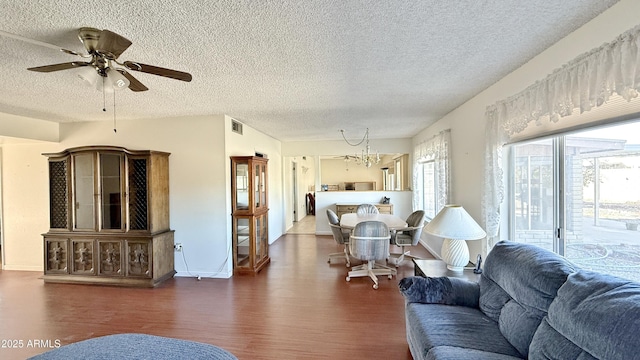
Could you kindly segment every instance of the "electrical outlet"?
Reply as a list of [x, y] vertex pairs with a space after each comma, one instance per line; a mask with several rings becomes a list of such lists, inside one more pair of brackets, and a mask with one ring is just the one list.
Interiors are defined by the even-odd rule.
[[177, 252], [181, 252], [182, 250], [182, 244], [180, 243], [176, 243], [174, 246], [175, 251]]

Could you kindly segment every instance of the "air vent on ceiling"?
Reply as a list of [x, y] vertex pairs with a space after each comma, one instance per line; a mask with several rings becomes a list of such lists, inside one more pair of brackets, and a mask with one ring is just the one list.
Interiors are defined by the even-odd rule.
[[243, 134], [243, 124], [239, 122], [234, 119], [232, 119], [232, 131], [241, 135]]

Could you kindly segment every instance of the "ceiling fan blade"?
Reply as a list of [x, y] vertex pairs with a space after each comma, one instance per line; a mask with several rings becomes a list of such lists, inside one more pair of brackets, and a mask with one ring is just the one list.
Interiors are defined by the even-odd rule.
[[146, 91], [149, 89], [129, 73], [123, 69], [115, 69], [130, 81], [129, 88], [131, 91], [138, 92]]
[[95, 50], [109, 59], [114, 60], [118, 58], [132, 43], [131, 41], [118, 34], [105, 29], [101, 31], [100, 36], [98, 42], [95, 47]]
[[68, 63], [64, 63], [48, 65], [28, 68], [27, 70], [39, 72], [51, 72], [70, 69], [78, 67], [87, 66], [92, 64], [84, 62], [70, 62]]
[[130, 70], [138, 71], [165, 77], [183, 81], [188, 82], [192, 81], [192, 75], [188, 73], [175, 70], [168, 69], [155, 66], [143, 64], [136, 62], [129, 61], [125, 61], [123, 65]]
[[0, 30], [0, 36], [2, 36], [11, 38], [32, 44], [49, 48], [70, 54], [75, 55], [86, 57], [86, 55], [78, 53], [74, 51], [65, 49], [55, 45], [40, 41], [23, 37], [22, 36], [10, 33]]

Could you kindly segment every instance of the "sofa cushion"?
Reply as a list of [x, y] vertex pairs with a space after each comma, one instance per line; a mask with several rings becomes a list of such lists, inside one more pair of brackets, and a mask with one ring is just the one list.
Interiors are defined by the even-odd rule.
[[480, 282], [480, 296], [479, 305], [481, 310], [489, 317], [498, 322], [500, 330], [511, 344], [524, 356], [528, 353], [531, 340], [540, 323], [546, 314], [549, 306], [555, 297], [558, 289], [565, 282], [568, 275], [576, 271], [574, 266], [570, 262], [558, 255], [537, 246], [521, 243], [503, 241], [496, 244], [487, 257], [483, 273]]
[[464, 348], [448, 346], [440, 346], [432, 349], [428, 354], [426, 360], [459, 360], [463, 359], [484, 360], [515, 360], [522, 359], [521, 357], [517, 357], [489, 352], [473, 349]]
[[[518, 352], [501, 334], [497, 323], [489, 318], [476, 308], [436, 304], [408, 303], [405, 310], [408, 342], [411, 352], [415, 360], [440, 358], [436, 353], [445, 353], [444, 359], [451, 358], [447, 356], [460, 351], [454, 348], [460, 348], [477, 350], [478, 354], [483, 353], [495, 353], [518, 358], [522, 358]], [[474, 358], [472, 355], [457, 358]]]
[[569, 276], [566, 282], [558, 291], [557, 296], [549, 308], [548, 314], [535, 334], [531, 346], [530, 359], [637, 359], [640, 355], [640, 343], [637, 338], [640, 334], [640, 284], [608, 275], [582, 270]]

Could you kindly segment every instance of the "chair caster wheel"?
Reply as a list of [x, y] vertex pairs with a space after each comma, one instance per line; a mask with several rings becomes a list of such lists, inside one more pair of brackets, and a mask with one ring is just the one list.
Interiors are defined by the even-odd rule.
[[350, 267], [351, 266], [350, 263], [346, 263], [346, 267]]
[[390, 280], [394, 277], [392, 275], [388, 275], [388, 279]]
[[347, 276], [346, 279], [347, 283], [348, 282], [351, 280], [349, 276]]
[[378, 284], [374, 284], [373, 287], [373, 289], [378, 289]]

